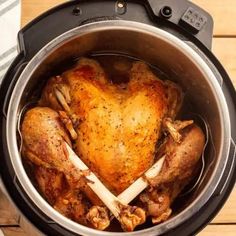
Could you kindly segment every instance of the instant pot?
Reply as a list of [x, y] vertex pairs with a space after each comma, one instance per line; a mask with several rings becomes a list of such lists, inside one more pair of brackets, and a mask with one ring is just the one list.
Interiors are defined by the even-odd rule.
[[[213, 24], [212, 17], [205, 11], [189, 1], [183, 0], [134, 0], [120, 1], [108, 0], [86, 1], [80, 0], [68, 2], [52, 9], [34, 20], [21, 30], [18, 35], [19, 53], [6, 74], [1, 85], [0, 97], [1, 118], [1, 141], [0, 145], [1, 171], [1, 178], [10, 197], [22, 214], [38, 229], [46, 235], [189, 235], [196, 234], [211, 221], [226, 201], [234, 185], [236, 177], [236, 95], [235, 90], [225, 70], [211, 51]], [[185, 99], [191, 104], [190, 109], [201, 116], [204, 120], [209, 134], [209, 139], [206, 147], [204, 173], [196, 189], [187, 196], [181, 206], [169, 220], [156, 226], [147, 225], [131, 233], [117, 232], [104, 232], [95, 230], [76, 223], [63, 216], [51, 207], [37, 191], [21, 159], [19, 137], [20, 117], [25, 106], [36, 99], [47, 79], [51, 76], [61, 72], [66, 65], [80, 56], [111, 54], [124, 55], [142, 60], [156, 67], [165, 74], [179, 83], [185, 92]]]

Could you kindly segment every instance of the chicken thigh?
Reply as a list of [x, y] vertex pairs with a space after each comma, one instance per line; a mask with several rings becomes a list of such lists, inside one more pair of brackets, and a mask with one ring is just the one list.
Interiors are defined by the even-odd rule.
[[66, 141], [71, 146], [71, 142], [60, 120], [59, 116], [57, 112], [49, 108], [43, 107], [35, 107], [26, 113], [23, 121], [21, 130], [23, 139], [23, 155], [27, 157], [31, 162], [39, 166], [55, 169], [65, 174], [66, 178], [71, 186], [82, 183], [81, 179], [82, 173], [78, 172], [68, 159], [68, 153], [65, 144]]
[[197, 171], [197, 165], [201, 156], [205, 143], [205, 137], [203, 132], [198, 126], [194, 124], [187, 127], [181, 130], [180, 133], [182, 135], [182, 139], [181, 143], [175, 142], [173, 138], [169, 135], [165, 140], [158, 151], [157, 159], [164, 155], [165, 155], [165, 160], [160, 173], [154, 178], [148, 180], [151, 186], [150, 189], [145, 191], [145, 193], [141, 194], [140, 199], [144, 204], [147, 210], [147, 214], [152, 216], [153, 223], [159, 223], [168, 219], [172, 211], [170, 206], [183, 189], [190, 181], [193, 178]]
[[79, 223], [86, 225], [89, 224], [87, 220], [86, 215], [89, 210], [90, 204], [86, 199], [82, 191], [75, 189], [71, 188], [68, 184], [63, 173], [60, 172], [55, 169], [51, 169], [40, 166], [35, 166], [35, 177], [38, 184], [39, 189], [43, 195], [52, 206], [58, 211], [65, 216]]

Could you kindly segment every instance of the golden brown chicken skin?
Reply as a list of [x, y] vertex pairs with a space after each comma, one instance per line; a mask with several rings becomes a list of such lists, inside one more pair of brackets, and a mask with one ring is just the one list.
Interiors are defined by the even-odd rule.
[[[183, 98], [181, 89], [173, 82], [160, 80], [145, 63], [136, 61], [132, 65], [129, 72], [129, 82], [122, 84], [113, 84], [109, 79], [100, 64], [94, 60], [86, 58], [81, 58], [76, 66], [59, 76], [51, 78], [44, 89], [37, 107], [33, 108], [26, 112], [21, 128], [23, 140], [23, 156], [35, 166], [35, 177], [41, 192], [52, 206], [64, 215], [80, 223], [103, 230], [110, 224], [109, 212], [92, 190], [88, 187], [85, 174], [74, 167], [68, 159], [68, 152], [65, 146], [65, 142], [69, 144], [83, 161], [114, 194], [118, 195], [153, 165], [157, 158], [165, 155], [166, 157], [161, 173], [155, 178], [147, 180], [152, 187], [140, 195], [140, 203], [151, 217], [154, 224], [167, 220], [171, 214], [171, 205], [176, 197], [190, 180], [203, 149], [204, 135], [199, 127], [192, 125], [193, 121], [176, 121], [175, 118], [181, 107]], [[156, 149], [156, 145], [163, 133], [168, 134], [162, 146]]]
[[160, 174], [156, 177], [148, 180], [151, 186], [151, 190], [146, 190], [145, 193], [141, 194], [140, 199], [144, 204], [147, 210], [147, 214], [152, 216], [153, 223], [159, 223], [164, 221], [168, 219], [172, 212], [171, 205], [173, 202], [183, 189], [190, 181], [196, 173], [197, 168], [196, 168], [202, 153], [205, 143], [205, 137], [203, 132], [198, 126], [194, 124], [187, 127], [180, 131], [182, 138], [181, 143], [175, 142], [173, 138], [169, 135], [158, 151], [158, 157], [165, 155], [165, 160], [162, 168]]
[[58, 197], [63, 194], [67, 192], [69, 188], [68, 184], [63, 173], [58, 171], [55, 169], [51, 169], [40, 166], [34, 165], [34, 176], [36, 180], [39, 190], [51, 205], [54, 205], [57, 200]]
[[81, 175], [75, 168], [68, 159], [68, 153], [65, 144], [66, 141], [71, 146], [71, 142], [67, 133], [60, 120], [60, 118], [57, 112], [49, 108], [43, 107], [36, 107], [26, 112], [21, 129], [23, 140], [23, 155], [27, 157], [30, 161], [36, 165], [58, 170], [59, 172], [63, 172], [71, 185], [80, 183], [78, 181]]
[[37, 182], [39, 190], [49, 203], [58, 211], [65, 216], [77, 222], [82, 224], [87, 225], [88, 223], [86, 216], [87, 212], [88, 212], [91, 205], [85, 197], [82, 191], [77, 190], [79, 189], [74, 189], [69, 186], [63, 173], [60, 172], [55, 169], [51, 169], [40, 166], [35, 166], [35, 178]]
[[121, 88], [119, 85], [113, 85], [107, 78], [102, 68], [96, 61], [84, 58], [80, 60], [78, 65], [71, 70], [66, 72], [60, 77], [52, 78], [48, 83], [44, 91], [40, 104], [47, 105], [57, 110], [64, 110], [74, 123], [74, 128], [79, 137], [75, 139], [75, 151], [80, 157], [101, 179], [114, 193], [119, 194], [131, 184], [136, 178], [140, 176], [152, 165], [154, 160], [155, 144], [160, 135], [163, 120], [170, 112], [174, 115], [178, 111], [181, 100], [181, 94], [180, 89], [172, 84], [173, 94], [178, 98], [176, 103], [171, 105], [167, 87], [171, 88], [156, 77], [145, 63], [139, 62], [134, 63], [131, 69], [130, 76], [130, 82]]
[[21, 128], [23, 140], [23, 156], [34, 165], [34, 175], [40, 191], [47, 200], [53, 207], [64, 215], [82, 224], [88, 224], [86, 216], [92, 203], [97, 205], [101, 205], [101, 202], [95, 194], [91, 190], [86, 183], [86, 176], [84, 176], [72, 165], [68, 159], [68, 154], [65, 146], [65, 142], [71, 143], [69, 137], [57, 112], [47, 107], [37, 107], [29, 110], [25, 115]]

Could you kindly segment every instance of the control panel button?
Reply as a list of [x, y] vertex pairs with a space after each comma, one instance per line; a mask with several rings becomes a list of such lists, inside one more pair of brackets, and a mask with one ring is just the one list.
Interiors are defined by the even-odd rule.
[[189, 7], [183, 15], [180, 20], [180, 24], [184, 26], [184, 27], [188, 27], [189, 30], [191, 30], [191, 32], [196, 34], [197, 33], [201, 30], [206, 23], [207, 21], [207, 17], [203, 15], [193, 8], [191, 7]]

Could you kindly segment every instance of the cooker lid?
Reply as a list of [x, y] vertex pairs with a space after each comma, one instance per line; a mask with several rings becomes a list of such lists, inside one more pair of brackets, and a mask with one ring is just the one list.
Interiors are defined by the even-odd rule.
[[213, 19], [208, 13], [193, 3], [186, 0], [180, 0], [176, 1], [168, 0], [111, 0], [106, 1], [102, 0], [90, 1], [83, 0], [81, 1], [69, 1], [69, 2], [52, 9], [34, 20], [20, 31], [19, 36], [19, 42], [20, 50], [24, 51], [26, 60], [30, 59], [44, 46], [56, 37], [67, 31], [77, 27], [81, 25], [99, 21], [124, 20], [129, 20], [144, 23], [158, 27], [170, 32], [183, 40], [188, 40], [189, 37], [197, 43], [205, 45], [209, 49], [211, 48], [213, 31]]

